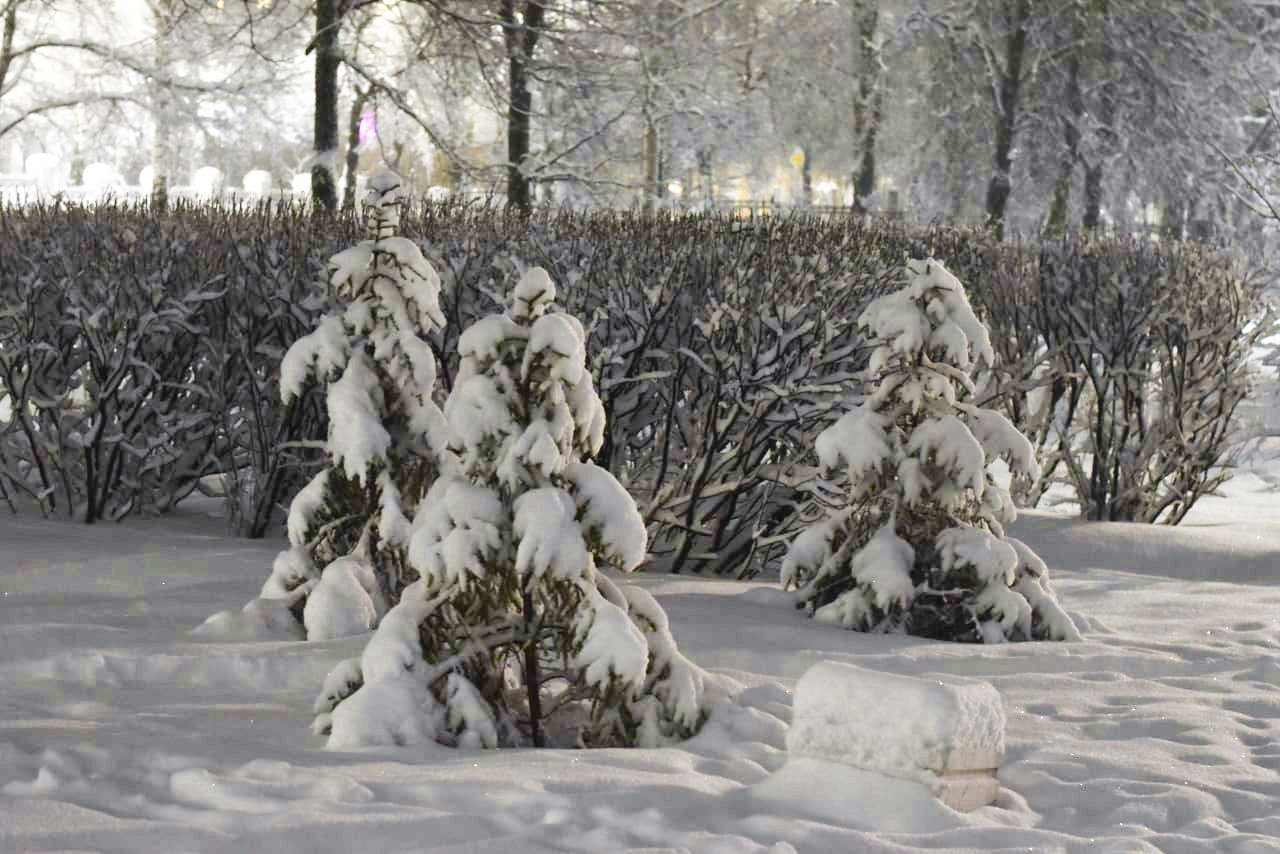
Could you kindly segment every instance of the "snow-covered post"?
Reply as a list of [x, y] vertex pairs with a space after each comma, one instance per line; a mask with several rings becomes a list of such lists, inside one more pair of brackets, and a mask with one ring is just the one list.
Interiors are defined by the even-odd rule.
[[281, 555], [262, 595], [286, 596], [323, 570], [314, 589], [299, 603], [310, 640], [370, 630], [409, 579], [404, 557], [410, 528], [409, 517], [437, 472], [449, 435], [442, 411], [433, 400], [437, 366], [427, 338], [446, 324], [439, 305], [440, 278], [413, 241], [398, 235], [401, 179], [385, 170], [370, 180], [366, 204], [369, 238], [331, 258], [327, 294], [336, 304], [314, 331], [292, 344], [281, 365], [281, 392], [285, 403], [300, 395], [309, 381], [325, 384], [329, 431], [327, 446], [329, 462], [293, 500], [287, 521], [292, 549]]
[[965, 401], [975, 391], [970, 374], [980, 362], [995, 362], [987, 328], [974, 314], [961, 283], [936, 260], [907, 262], [907, 286], [873, 301], [858, 319], [874, 346], [867, 371], [871, 395], [820, 435], [815, 446], [824, 474], [842, 470], [848, 483], [844, 499], [795, 539], [782, 567], [783, 584], [799, 589], [799, 602], [818, 619], [863, 631], [905, 630], [913, 634], [943, 639], [980, 642], [1033, 639], [1078, 639], [1078, 631], [1052, 595], [1045, 565], [1029, 547], [1004, 533], [1017, 514], [1008, 491], [994, 480], [989, 465], [1002, 456], [1015, 472], [1034, 473], [1034, 452], [1029, 442], [1003, 415]]
[[[508, 311], [479, 319], [459, 337], [460, 368], [445, 408], [457, 461], [417, 506], [407, 557], [420, 575], [386, 616], [360, 659], [342, 663], [330, 676], [317, 702], [317, 731], [330, 734], [330, 747], [396, 743], [433, 738], [445, 743], [492, 747], [502, 744], [654, 745], [688, 736], [702, 723], [702, 672], [678, 652], [661, 607], [645, 590], [616, 584], [603, 569], [629, 572], [646, 560], [646, 528], [632, 498], [610, 473], [588, 461], [600, 448], [605, 424], [603, 408], [586, 365], [585, 331], [576, 317], [554, 310], [555, 286], [544, 269], [532, 268], [516, 283]], [[387, 709], [404, 710], [407, 715], [388, 716]]]

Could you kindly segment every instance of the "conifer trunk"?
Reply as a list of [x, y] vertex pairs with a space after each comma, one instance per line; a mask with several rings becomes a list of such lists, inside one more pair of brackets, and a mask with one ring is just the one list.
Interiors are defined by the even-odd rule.
[[530, 635], [524, 649], [524, 672], [528, 701], [532, 742], [535, 747], [545, 747], [545, 740], [542, 727], [542, 714], [540, 698], [540, 671], [538, 663], [538, 637], [535, 628], [536, 616], [532, 593], [526, 589], [523, 594], [523, 617], [526, 629]]

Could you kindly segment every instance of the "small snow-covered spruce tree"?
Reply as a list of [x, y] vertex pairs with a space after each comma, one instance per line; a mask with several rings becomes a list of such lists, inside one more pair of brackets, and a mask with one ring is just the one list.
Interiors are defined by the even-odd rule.
[[585, 332], [576, 317], [554, 310], [555, 287], [545, 270], [533, 267], [517, 282], [508, 311], [480, 319], [459, 337], [460, 369], [445, 408], [456, 460], [417, 506], [407, 557], [420, 574], [385, 617], [360, 658], [343, 662], [330, 674], [316, 702], [316, 732], [329, 734], [330, 748], [436, 739], [440, 743], [490, 747], [519, 744], [572, 746], [657, 745], [690, 736], [703, 722], [704, 673], [678, 651], [661, 606], [642, 588], [614, 583], [603, 570], [632, 571], [647, 557], [646, 528], [632, 498], [610, 473], [588, 461], [601, 447], [605, 415], [585, 362]]
[[449, 436], [443, 412], [433, 400], [437, 361], [426, 337], [446, 324], [439, 305], [440, 277], [411, 240], [397, 234], [401, 197], [399, 176], [386, 170], [372, 176], [365, 202], [368, 238], [330, 258], [326, 298], [336, 304], [313, 331], [290, 346], [281, 365], [281, 392], [285, 404], [300, 394], [308, 381], [324, 383], [329, 424], [328, 463], [294, 498], [287, 518], [290, 549], [279, 554], [261, 597], [290, 598], [311, 640], [361, 633], [372, 628], [413, 575], [405, 560], [410, 528], [409, 516], [435, 476]]
[[982, 361], [991, 366], [994, 357], [985, 325], [975, 315], [961, 284], [939, 261], [908, 261], [906, 287], [872, 301], [858, 320], [874, 347], [866, 372], [872, 391], [863, 402], [818, 436], [816, 450], [824, 477], [843, 471], [846, 495], [794, 540], [781, 568], [784, 586], [798, 588], [798, 605], [824, 621], [863, 631], [903, 631], [932, 638], [974, 642], [1037, 639], [1075, 640], [1080, 635], [1051, 592], [1046, 565], [1027, 545], [1004, 534], [1016, 514], [1009, 492], [994, 481], [989, 465], [1003, 457], [1014, 472], [1034, 472], [1033, 446], [1002, 414], [967, 402], [975, 390], [970, 374]]

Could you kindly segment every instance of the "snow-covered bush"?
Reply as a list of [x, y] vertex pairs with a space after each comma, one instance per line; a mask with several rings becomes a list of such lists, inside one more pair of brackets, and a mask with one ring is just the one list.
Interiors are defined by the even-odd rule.
[[1099, 520], [1179, 523], [1199, 498], [1212, 494], [1228, 477], [1239, 445], [1237, 407], [1249, 395], [1251, 363], [1263, 339], [1275, 333], [1274, 314], [1268, 314], [1262, 298], [1263, 278], [1238, 258], [1194, 244], [1112, 240], [1067, 240], [1043, 244], [1040, 252], [1038, 313], [1054, 364], [1049, 372], [1057, 379], [1038, 416], [1045, 471], [1072, 485], [1084, 518]]
[[[1031, 444], [1003, 415], [966, 401], [974, 389], [970, 375], [979, 363], [994, 361], [988, 330], [975, 316], [961, 283], [934, 259], [908, 262], [906, 287], [875, 300], [858, 319], [874, 346], [867, 372], [873, 387], [864, 401], [817, 437], [816, 450], [824, 473], [839, 472], [847, 480], [844, 497], [828, 495], [829, 511], [795, 539], [782, 565], [782, 583], [799, 589], [799, 602], [819, 620], [863, 631], [903, 630], [921, 636], [974, 642], [1033, 639], [1076, 639], [1079, 634], [1052, 594], [1043, 562], [1024, 544], [1005, 535], [1005, 526], [1017, 516], [1009, 493], [993, 477], [989, 465], [1002, 457], [1014, 472], [1032, 472], [1035, 460]], [[821, 499], [826, 483], [814, 488]]]
[[702, 721], [703, 672], [678, 652], [662, 610], [646, 591], [614, 584], [605, 570], [629, 572], [646, 560], [646, 527], [630, 495], [608, 471], [588, 461], [601, 447], [605, 415], [586, 362], [585, 331], [576, 317], [554, 310], [555, 287], [545, 270], [533, 267], [515, 285], [508, 311], [477, 320], [459, 338], [460, 367], [445, 407], [454, 460], [417, 506], [408, 541], [408, 561], [419, 575], [384, 618], [358, 661], [344, 662], [328, 679], [316, 704], [316, 731], [329, 734], [329, 746], [400, 743], [432, 737], [444, 743], [491, 747], [502, 745], [655, 745], [692, 735]]
[[0, 394], [12, 414], [0, 426], [0, 496], [12, 503], [21, 496], [45, 512], [62, 512], [90, 522], [122, 518], [134, 510], [165, 511], [192, 491], [215, 460], [216, 430], [205, 409], [210, 376], [206, 327], [220, 293], [196, 286], [173, 295], [160, 271], [139, 271], [128, 256], [112, 257], [72, 278], [54, 266], [39, 267], [13, 253], [15, 272], [8, 263], [0, 265], [8, 275], [0, 290]]
[[[409, 516], [436, 475], [448, 437], [444, 416], [433, 399], [436, 375], [435, 355], [426, 338], [446, 323], [439, 306], [440, 279], [413, 242], [396, 234], [401, 199], [399, 176], [384, 171], [370, 179], [366, 204], [369, 238], [331, 258], [328, 288], [336, 307], [320, 319], [316, 329], [292, 345], [281, 363], [281, 394], [286, 405], [299, 396], [308, 380], [325, 384], [329, 431], [327, 445], [328, 463], [294, 498], [287, 517], [291, 546], [305, 551], [310, 566], [320, 569], [319, 580], [302, 605], [307, 637], [314, 640], [370, 630], [413, 576], [404, 559], [410, 529]], [[287, 594], [312, 575], [293, 572], [296, 562], [278, 561], [271, 583]], [[274, 578], [283, 565], [289, 577]]]

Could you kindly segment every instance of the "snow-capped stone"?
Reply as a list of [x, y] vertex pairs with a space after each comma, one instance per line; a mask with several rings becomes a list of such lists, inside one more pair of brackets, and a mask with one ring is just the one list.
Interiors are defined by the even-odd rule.
[[922, 678], [876, 671], [845, 663], [822, 661], [805, 672], [795, 687], [791, 726], [786, 737], [788, 755], [836, 763], [924, 784], [953, 809], [968, 810], [991, 803], [1000, 789], [995, 773], [1005, 758], [1005, 711], [1000, 693], [988, 683], [951, 676]]

